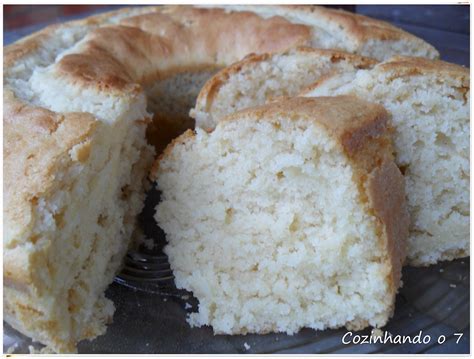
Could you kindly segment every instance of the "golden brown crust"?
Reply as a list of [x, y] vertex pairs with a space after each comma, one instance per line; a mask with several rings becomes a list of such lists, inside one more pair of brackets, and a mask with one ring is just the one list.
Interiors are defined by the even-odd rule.
[[85, 42], [78, 53], [64, 56], [57, 64], [57, 70], [61, 75], [77, 83], [122, 90], [127, 84], [136, 83], [145, 84], [184, 70], [216, 66], [224, 66], [238, 60], [250, 52], [272, 52], [307, 43], [310, 37], [310, 30], [308, 26], [292, 24], [281, 18], [262, 19], [256, 15], [248, 12], [226, 13], [220, 9], [200, 9], [189, 7], [173, 7], [165, 13], [156, 12], [123, 19], [120, 25], [112, 25], [96, 29], [89, 33]]
[[[388, 74], [391, 79], [414, 76], [430, 75], [436, 77], [440, 81], [454, 83], [458, 83], [459, 88], [465, 95], [470, 88], [470, 69], [459, 65], [438, 60], [432, 60], [418, 57], [396, 56], [388, 60], [375, 65], [370, 72]], [[337, 74], [329, 74], [302, 90], [299, 96], [308, 96], [314, 90], [321, 86], [335, 77], [340, 76]]]
[[377, 71], [391, 73], [394, 78], [397, 77], [414, 76], [428, 74], [434, 74], [440, 78], [444, 78], [448, 80], [458, 80], [462, 82], [462, 86], [469, 87], [470, 75], [470, 69], [459, 65], [438, 60], [431, 60], [423, 58], [403, 56], [395, 56], [388, 60], [377, 65], [375, 69]]
[[41, 43], [48, 40], [50, 31], [53, 31], [53, 28], [49, 27], [43, 30], [24, 38], [17, 42], [7, 46], [4, 49], [3, 64], [4, 68], [12, 67], [17, 60], [27, 56], [37, 50]]
[[92, 28], [104, 22], [112, 15], [121, 12], [130, 11], [125, 9], [89, 17], [81, 20], [72, 21], [62, 24], [54, 24], [46, 27], [9, 45], [4, 47], [4, 56], [3, 60], [4, 68], [8, 68], [14, 66], [17, 61], [27, 56], [35, 53], [43, 44], [52, 39], [57, 31], [63, 31], [76, 26], [88, 26]]
[[317, 122], [325, 127], [328, 132], [340, 143], [346, 153], [351, 157], [355, 156], [369, 138], [376, 137], [377, 135], [386, 131], [388, 114], [382, 106], [363, 101], [353, 96], [339, 96], [335, 97], [327, 97], [309, 98], [297, 97], [282, 101], [242, 110], [223, 118], [222, 122], [231, 121], [239, 121], [249, 117], [262, 119], [273, 118], [280, 114], [287, 114], [291, 113], [296, 118], [305, 118], [309, 120]]
[[392, 276], [389, 285], [395, 293], [400, 286], [401, 276], [401, 271], [406, 255], [406, 244], [408, 236], [409, 222], [409, 216], [406, 205], [405, 186], [404, 178], [396, 165], [393, 161], [385, 161], [381, 166], [373, 170], [369, 177], [366, 190], [372, 207], [377, 217], [384, 223], [385, 229], [386, 244], [392, 267]]
[[[303, 23], [313, 23], [316, 27], [315, 31], [317, 35], [321, 31], [329, 33], [332, 37], [338, 40], [334, 46], [351, 52], [363, 54], [372, 46], [392, 43], [405, 42], [410, 44], [431, 58], [438, 58], [440, 53], [432, 46], [419, 38], [401, 29], [394, 26], [387, 22], [371, 18], [363, 15], [351, 13], [340, 9], [331, 9], [326, 7], [311, 5], [279, 5], [271, 6], [267, 5], [261, 6], [248, 6], [249, 9], [258, 13], [271, 13], [285, 17], [286, 13], [293, 18], [298, 19]], [[231, 9], [243, 9], [242, 5], [235, 6], [225, 6]], [[396, 48], [390, 50], [396, 52]]]

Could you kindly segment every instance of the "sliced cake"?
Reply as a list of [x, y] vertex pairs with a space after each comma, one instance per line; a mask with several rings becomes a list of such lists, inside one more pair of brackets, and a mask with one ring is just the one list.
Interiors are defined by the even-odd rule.
[[408, 263], [415, 265], [429, 265], [441, 260], [447, 260], [469, 256], [470, 230], [470, 166], [469, 162], [470, 142], [470, 80], [469, 69], [457, 65], [444, 62], [417, 58], [397, 57], [380, 64], [372, 69], [333, 75], [315, 84], [312, 89], [307, 90], [303, 95], [308, 97], [347, 94], [352, 94], [364, 99], [381, 104], [391, 113], [395, 129], [394, 138], [396, 161], [405, 176], [409, 210], [411, 217], [410, 233], [408, 243]]
[[319, 329], [342, 327], [361, 329], [369, 325], [379, 327], [384, 325], [393, 312], [396, 292], [400, 285], [401, 267], [405, 257], [405, 242], [408, 231], [408, 216], [405, 203], [404, 180], [392, 157], [389, 115], [382, 107], [348, 96], [324, 98], [296, 98], [242, 111], [227, 117], [210, 133], [198, 128], [196, 132], [188, 131], [170, 144], [155, 165], [153, 175], [162, 199], [156, 210], [156, 220], [166, 233], [168, 244], [165, 249], [176, 278], [176, 285], [192, 292], [199, 301], [199, 312], [191, 314], [189, 321], [194, 326], [211, 325], [215, 333], [232, 334], [280, 332], [293, 333], [304, 327]]

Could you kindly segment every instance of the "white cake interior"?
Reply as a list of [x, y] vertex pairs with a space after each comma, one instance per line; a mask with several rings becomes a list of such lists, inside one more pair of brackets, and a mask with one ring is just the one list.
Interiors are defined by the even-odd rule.
[[368, 211], [367, 204], [362, 202], [351, 165], [334, 140], [318, 125], [281, 117], [278, 124], [265, 121], [236, 121], [221, 123], [211, 135], [198, 128], [195, 138], [179, 141], [160, 163], [157, 182], [163, 198], [157, 208], [156, 219], [167, 234], [168, 245], [165, 249], [176, 277], [177, 286], [191, 291], [199, 300], [199, 312], [191, 314], [189, 321], [194, 326], [212, 325], [215, 333], [263, 333], [273, 331], [294, 333], [303, 327], [320, 329], [344, 326], [360, 328], [369, 323], [374, 326], [383, 325], [390, 312], [391, 299], [387, 282], [387, 255], [376, 232], [375, 219]]

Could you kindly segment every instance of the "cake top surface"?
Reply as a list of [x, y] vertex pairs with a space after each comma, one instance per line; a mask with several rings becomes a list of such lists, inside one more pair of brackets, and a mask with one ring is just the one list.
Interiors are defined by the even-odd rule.
[[351, 13], [340, 9], [333, 9], [321, 6], [293, 5], [278, 5], [274, 6], [258, 5], [228, 5], [220, 7], [225, 7], [229, 9], [238, 10], [247, 9], [266, 16], [277, 15], [281, 15], [285, 13], [290, 13], [293, 18], [305, 23], [311, 23], [316, 26], [319, 32], [324, 33], [330, 33], [332, 37], [344, 42], [348, 51], [360, 52], [364, 47], [373, 45], [373, 42], [390, 42], [405, 41], [415, 43], [421, 48], [423, 48], [430, 57], [438, 57], [439, 55], [436, 49], [422, 40], [411, 34], [387, 22], [372, 18], [363, 15]]
[[470, 72], [468, 68], [455, 64], [439, 60], [431, 60], [423, 58], [400, 56], [395, 56], [390, 59], [381, 63], [375, 67], [376, 71], [393, 73], [396, 77], [422, 75], [429, 74], [433, 74], [440, 78], [461, 80], [463, 82], [463, 86], [469, 86], [469, 82]]
[[296, 97], [260, 106], [239, 111], [224, 118], [221, 122], [232, 121], [239, 121], [247, 119], [253, 119], [274, 121], [279, 118], [294, 120], [303, 120], [315, 122], [321, 125], [341, 142], [345, 150], [349, 153], [355, 152], [368, 137], [376, 137], [385, 132], [388, 125], [389, 114], [381, 105], [370, 103], [353, 96], [337, 96], [333, 97], [318, 97], [314, 98]]
[[[369, 74], [386, 76], [391, 79], [420, 76], [429, 76], [436, 79], [440, 83], [451, 83], [459, 85], [459, 89], [465, 93], [470, 90], [470, 72], [469, 68], [455, 64], [439, 60], [432, 60], [423, 58], [403, 56], [394, 56], [388, 60], [377, 64], [371, 69], [367, 70]], [[325, 77], [304, 89], [299, 95], [311, 96], [313, 91], [317, 91], [319, 87], [323, 86], [336, 77], [345, 75], [343, 74], [334, 74]]]
[[[371, 138], [386, 137], [391, 129], [389, 122], [390, 116], [383, 106], [365, 101], [353, 96], [319, 97], [295, 97], [259, 106], [243, 109], [225, 117], [218, 123], [217, 129], [229, 122], [250, 121], [269, 121], [278, 127], [280, 120], [301, 121], [308, 123], [315, 123], [321, 126], [341, 145], [344, 152], [350, 157], [358, 155], [364, 144]], [[189, 130], [171, 142], [155, 162], [151, 172], [152, 179], [156, 179], [160, 161], [171, 153], [174, 146], [193, 138], [194, 132]]]

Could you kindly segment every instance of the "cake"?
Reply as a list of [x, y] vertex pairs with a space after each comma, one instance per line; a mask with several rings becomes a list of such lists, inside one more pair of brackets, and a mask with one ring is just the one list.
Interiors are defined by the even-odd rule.
[[411, 220], [407, 256], [407, 263], [417, 266], [423, 266], [446, 260], [469, 256], [470, 230], [470, 80], [469, 69], [449, 63], [418, 58], [395, 57], [376, 66], [372, 69], [330, 76], [304, 92], [304, 96], [322, 96], [346, 94], [353, 94], [367, 100], [382, 104], [392, 115], [395, 129], [394, 142], [397, 164], [404, 174], [406, 181], [406, 189]]
[[304, 327], [319, 329], [343, 327], [357, 331], [368, 326], [382, 327], [393, 313], [396, 292], [399, 287], [408, 226], [403, 177], [392, 159], [390, 119], [383, 107], [348, 96], [320, 98], [295, 98], [241, 111], [224, 118], [211, 133], [197, 127], [195, 132], [190, 130], [173, 141], [155, 163], [152, 175], [161, 194], [161, 200], [156, 209], [155, 220], [166, 233], [168, 244], [164, 249], [173, 270], [177, 287], [191, 291], [199, 301], [199, 311], [190, 315], [189, 321], [192, 326], [211, 325], [215, 334], [236, 334], [282, 332], [292, 334]]
[[383, 46], [384, 55], [396, 53], [436, 57], [437, 51], [427, 43], [388, 24], [339, 11], [308, 7], [259, 7], [252, 11], [184, 6], [154, 6], [122, 9], [76, 21], [53, 25], [4, 48], [4, 318], [13, 327], [57, 352], [73, 352], [80, 340], [93, 338], [104, 332], [113, 312], [113, 304], [103, 296], [104, 290], [119, 269], [135, 228], [135, 218], [143, 206], [144, 191], [148, 183], [146, 177], [154, 155], [161, 152], [170, 140], [195, 124], [187, 115], [201, 86], [212, 74], [251, 53], [281, 52], [298, 46], [328, 47], [338, 43], [356, 54], [380, 56], [373, 46]]
[[354, 72], [360, 69], [367, 69], [372, 67], [378, 62], [373, 59], [336, 50], [318, 49], [303, 47], [299, 47], [279, 53], [253, 54], [221, 70], [207, 81], [199, 93], [194, 107], [190, 112], [190, 116], [195, 119], [197, 127], [212, 130], [220, 119], [229, 114], [245, 108], [260, 105], [279, 98], [295, 96], [308, 86], [324, 77], [337, 72]]
[[[470, 131], [469, 118], [470, 80], [469, 69], [442, 61], [410, 57], [397, 57], [375, 64], [369, 59], [330, 50], [311, 50], [302, 48], [279, 53], [251, 56], [211, 77], [201, 91], [191, 115], [195, 117], [198, 126], [211, 130], [226, 115], [244, 108], [270, 102], [281, 96], [327, 96], [350, 94], [381, 104], [394, 116], [396, 161], [406, 178], [408, 200], [411, 216], [410, 238], [408, 244], [407, 263], [417, 266], [424, 266], [469, 255], [469, 135]], [[314, 79], [313, 85], [307, 83]]]
[[[104, 297], [104, 291], [112, 281], [126, 252], [135, 227], [135, 218], [143, 207], [146, 176], [154, 156], [154, 150], [145, 140], [146, 125], [149, 121], [144, 94], [132, 88], [122, 93], [106, 93], [95, 87], [56, 81], [36, 81], [32, 74], [28, 83], [21, 76], [29, 76], [27, 63], [41, 60], [30, 54], [26, 59], [17, 57], [15, 53], [6, 51], [6, 77], [18, 69], [15, 89], [7, 85], [4, 89], [4, 218], [3, 268], [4, 278], [3, 299], [4, 319], [21, 332], [59, 352], [74, 352], [76, 342], [86, 338], [92, 338], [105, 332], [105, 326], [111, 319], [114, 309], [112, 302]], [[100, 102], [100, 111], [93, 107]]]

